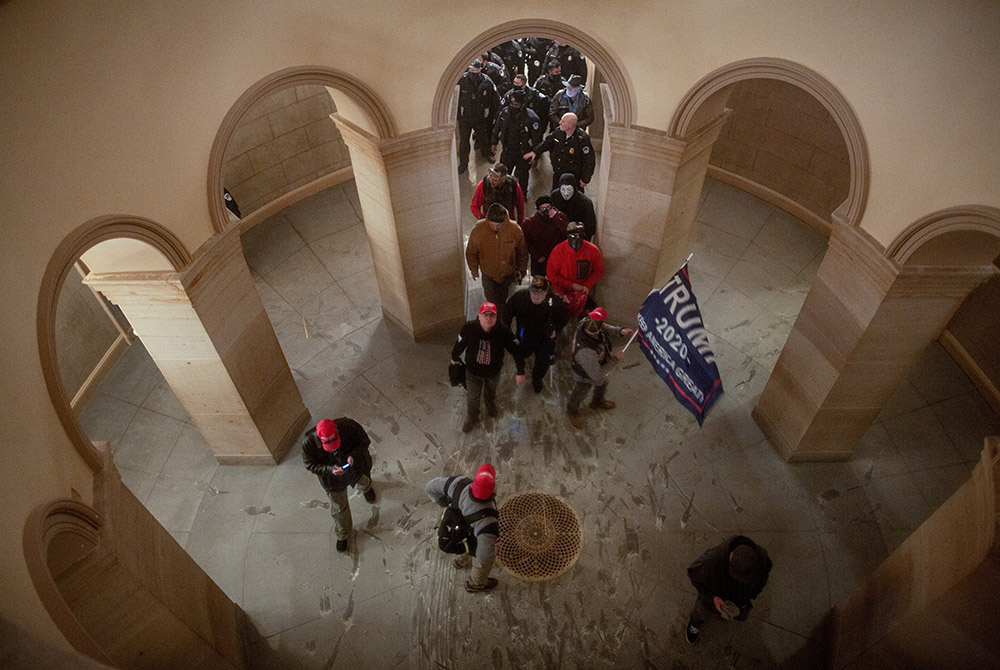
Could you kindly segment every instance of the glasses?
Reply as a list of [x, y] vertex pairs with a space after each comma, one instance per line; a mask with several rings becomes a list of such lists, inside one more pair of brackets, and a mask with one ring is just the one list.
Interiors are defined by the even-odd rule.
[[548, 214], [551, 209], [551, 207], [539, 207], [537, 211], [543, 214]]

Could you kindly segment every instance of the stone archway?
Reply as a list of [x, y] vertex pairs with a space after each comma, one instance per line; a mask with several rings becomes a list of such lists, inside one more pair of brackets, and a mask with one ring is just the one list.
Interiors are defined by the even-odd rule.
[[61, 288], [69, 272], [82, 253], [102, 242], [117, 238], [129, 238], [148, 244], [163, 256], [174, 270], [180, 270], [192, 263], [192, 256], [180, 240], [171, 231], [152, 221], [138, 217], [107, 216], [94, 219], [82, 225], [68, 235], [57, 248], [50, 260], [41, 283], [37, 312], [37, 338], [42, 370], [51, 401], [76, 451], [95, 473], [103, 468], [102, 456], [83, 431], [75, 417], [59, 369], [56, 347], [56, 310]]
[[781, 80], [804, 90], [825, 107], [840, 129], [847, 147], [851, 176], [848, 196], [833, 214], [834, 220], [850, 226], [858, 226], [865, 210], [870, 184], [870, 163], [866, 141], [860, 122], [849, 103], [834, 85], [813, 70], [794, 62], [775, 58], [755, 58], [730, 63], [710, 73], [695, 84], [682, 100], [669, 128], [670, 137], [684, 139], [699, 132], [712, 118], [723, 112], [729, 87], [738, 82], [750, 79], [765, 78]]
[[322, 85], [344, 93], [348, 99], [358, 107], [379, 140], [388, 140], [397, 137], [395, 124], [386, 106], [376, 94], [364, 83], [352, 76], [336, 69], [322, 66], [291, 67], [277, 72], [262, 79], [246, 90], [232, 106], [220, 125], [210, 153], [208, 169], [208, 192], [209, 212], [215, 232], [223, 232], [229, 225], [223, 198], [222, 173], [226, 152], [240, 119], [258, 102], [281, 89], [299, 85]]
[[481, 33], [463, 47], [445, 68], [434, 95], [431, 123], [435, 129], [452, 127], [455, 122], [454, 111], [451, 107], [452, 97], [456, 84], [468, 65], [483, 52], [496, 45], [515, 38], [533, 36], [554, 39], [571, 44], [591, 59], [599, 69], [609, 90], [613, 108], [613, 121], [629, 127], [633, 122], [634, 108], [633, 88], [619, 59], [604, 44], [571, 25], [546, 19], [521, 19], [501, 24]]

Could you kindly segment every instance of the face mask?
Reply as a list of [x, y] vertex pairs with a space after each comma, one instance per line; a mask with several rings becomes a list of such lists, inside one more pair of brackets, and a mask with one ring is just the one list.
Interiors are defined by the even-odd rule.
[[574, 189], [572, 185], [560, 185], [559, 190], [562, 197], [567, 200], [571, 198], [574, 192]]
[[568, 244], [574, 251], [578, 251], [582, 246], [582, 237], [578, 234], [573, 234], [568, 236]]
[[577, 95], [580, 89], [579, 87], [567, 87], [566, 92], [567, 96], [574, 99]]

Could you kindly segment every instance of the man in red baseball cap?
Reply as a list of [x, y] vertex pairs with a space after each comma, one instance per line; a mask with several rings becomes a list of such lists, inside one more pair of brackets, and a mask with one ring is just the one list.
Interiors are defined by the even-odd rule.
[[572, 366], [575, 385], [568, 400], [567, 409], [570, 422], [577, 429], [582, 428], [582, 420], [579, 415], [580, 404], [592, 387], [593, 395], [590, 405], [592, 409], [606, 410], [615, 408], [615, 403], [605, 399], [609, 373], [625, 355], [624, 351], [612, 352], [610, 335], [617, 335], [628, 338], [633, 334], [634, 329], [618, 327], [607, 323], [607, 314], [604, 308], [597, 307], [581, 320], [574, 335], [572, 345]]
[[457, 505], [459, 511], [471, 527], [472, 537], [468, 543], [474, 547], [472, 554], [461, 554], [455, 558], [454, 565], [459, 569], [469, 567], [470, 561], [473, 568], [466, 582], [466, 591], [471, 592], [484, 592], [493, 590], [498, 585], [498, 580], [489, 576], [496, 554], [496, 544], [499, 532], [498, 515], [495, 500], [495, 468], [486, 462], [478, 470], [474, 478], [456, 476], [435, 478], [428, 482], [425, 490], [430, 498], [440, 506]]
[[487, 413], [492, 417], [497, 416], [496, 389], [503, 362], [505, 350], [511, 353], [515, 360], [517, 384], [525, 382], [525, 364], [518, 340], [505, 326], [497, 324], [497, 306], [491, 302], [483, 302], [480, 307], [478, 318], [465, 323], [452, 350], [451, 363], [459, 366], [464, 351], [466, 368], [467, 414], [462, 430], [468, 434], [479, 420], [480, 397], [484, 397]]
[[375, 503], [376, 499], [370, 476], [372, 460], [368, 450], [370, 440], [364, 429], [355, 421], [345, 417], [334, 419], [322, 419], [315, 428], [307, 433], [301, 442], [302, 456], [306, 468], [317, 475], [329, 498], [337, 539], [336, 547], [338, 552], [346, 552], [352, 528], [352, 520], [347, 491], [348, 486], [358, 487], [368, 503]]

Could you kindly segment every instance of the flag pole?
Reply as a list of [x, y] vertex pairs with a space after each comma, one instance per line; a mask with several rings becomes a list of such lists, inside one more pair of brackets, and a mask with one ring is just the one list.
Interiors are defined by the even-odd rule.
[[631, 344], [636, 338], [638, 334], [638, 328], [636, 328], [627, 343], [622, 347], [622, 352], [626, 352], [628, 348]]

